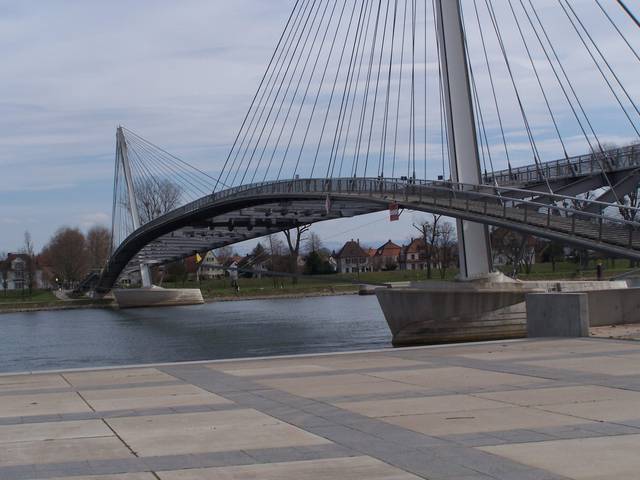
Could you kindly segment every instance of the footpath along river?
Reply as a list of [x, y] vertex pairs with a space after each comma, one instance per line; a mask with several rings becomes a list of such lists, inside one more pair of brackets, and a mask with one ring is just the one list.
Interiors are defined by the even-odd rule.
[[217, 359], [342, 351], [391, 347], [391, 336], [375, 296], [342, 296], [221, 302], [185, 307], [132, 309], [126, 310], [91, 309], [0, 314], [0, 372], [10, 372]]

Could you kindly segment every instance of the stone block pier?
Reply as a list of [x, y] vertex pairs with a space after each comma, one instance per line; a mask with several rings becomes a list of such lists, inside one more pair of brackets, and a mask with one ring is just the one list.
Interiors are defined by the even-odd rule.
[[188, 363], [107, 369], [7, 375], [0, 376], [0, 479], [134, 480], [295, 479], [406, 480], [418, 478], [464, 480], [636, 479], [640, 468], [640, 344], [605, 338], [521, 340], [282, 358]]

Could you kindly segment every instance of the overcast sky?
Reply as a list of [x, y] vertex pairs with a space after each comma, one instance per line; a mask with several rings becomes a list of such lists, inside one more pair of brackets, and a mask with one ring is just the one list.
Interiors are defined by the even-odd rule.
[[[24, 230], [30, 230], [39, 250], [58, 226], [67, 225], [86, 229], [95, 224], [110, 225], [116, 126], [123, 124], [171, 152], [210, 172], [217, 172], [225, 158], [292, 7], [294, 0], [128, 0], [19, 0], [0, 0], [0, 217], [0, 252], [20, 249]], [[412, 235], [411, 222], [423, 216], [407, 212], [401, 222], [388, 224], [387, 213], [319, 225], [313, 228], [333, 244], [356, 237], [374, 244], [389, 238], [401, 241]], [[621, 65], [623, 79], [637, 79], [638, 65], [610, 31], [602, 30], [599, 40], [617, 43], [610, 48], [611, 60]], [[601, 96], [591, 98], [605, 126], [607, 139], [623, 143], [635, 139], [627, 130], [610, 121]], [[640, 47], [639, 32], [614, 7], [614, 0], [604, 0], [635, 46]], [[583, 65], [570, 55], [566, 57], [576, 60], [573, 73], [592, 75]], [[638, 98], [638, 81], [633, 81], [629, 91]], [[587, 91], [597, 92], [601, 86], [594, 81]], [[541, 6], [551, 8], [552, 0], [540, 0]], [[523, 57], [517, 68], [530, 68]], [[593, 0], [576, 0], [577, 7]]]

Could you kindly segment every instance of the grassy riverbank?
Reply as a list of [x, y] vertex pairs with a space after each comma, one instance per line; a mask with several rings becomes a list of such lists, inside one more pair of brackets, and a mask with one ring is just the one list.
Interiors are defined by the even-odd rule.
[[[243, 298], [252, 298], [324, 295], [335, 293], [357, 293], [359, 283], [377, 283], [419, 281], [443, 281], [439, 271], [432, 271], [431, 280], [427, 276], [426, 271], [405, 271], [371, 272], [356, 274], [337, 274], [299, 277], [295, 283], [289, 278], [282, 277], [268, 278], [240, 278], [238, 282], [240, 287], [239, 293], [234, 291], [228, 278], [202, 281], [198, 283], [194, 281], [176, 282], [166, 282], [162, 285], [167, 288], [200, 288], [205, 299], [209, 300]], [[548, 263], [534, 265], [530, 274], [520, 273], [516, 278], [523, 280], [596, 280], [596, 263], [592, 261], [586, 269], [578, 269], [574, 262], [558, 262], [555, 267]], [[612, 265], [605, 265], [604, 278], [608, 279], [629, 271], [628, 262], [621, 260]], [[450, 282], [458, 273], [457, 269], [448, 269], [443, 279]], [[502, 270], [509, 276], [512, 272], [508, 267]]]
[[[372, 272], [357, 274], [337, 274], [299, 277], [294, 281], [288, 277], [240, 278], [238, 282], [240, 287], [238, 293], [233, 289], [228, 278], [203, 281], [165, 282], [161, 285], [166, 288], [200, 288], [206, 301], [249, 299], [260, 298], [291, 298], [327, 295], [356, 294], [360, 283], [377, 283], [419, 281], [429, 281], [426, 271], [391, 271], [387, 272]], [[0, 313], [7, 312], [69, 308], [112, 307], [112, 300], [94, 300], [86, 298], [76, 299], [70, 301], [58, 299], [51, 291], [17, 292], [0, 292]], [[555, 267], [555, 272], [551, 263], [546, 263], [533, 265], [531, 273], [518, 275], [519, 280], [592, 280], [596, 278], [595, 262], [591, 262], [587, 269], [579, 269], [575, 263], [567, 262], [558, 262]], [[604, 273], [605, 280], [629, 271], [628, 261], [620, 260], [612, 264], [605, 264]], [[453, 280], [458, 272], [454, 269], [448, 269], [443, 280]], [[442, 280], [440, 272], [436, 270], [432, 272], [432, 281]], [[504, 272], [509, 275], [513, 272], [508, 268], [503, 268]]]
[[56, 297], [52, 291], [44, 290], [36, 290], [30, 293], [28, 291], [20, 292], [9, 291], [0, 293], [0, 313], [59, 309], [101, 307], [107, 307], [112, 305], [112, 300], [95, 300], [87, 298], [83, 298], [71, 300], [61, 300]]

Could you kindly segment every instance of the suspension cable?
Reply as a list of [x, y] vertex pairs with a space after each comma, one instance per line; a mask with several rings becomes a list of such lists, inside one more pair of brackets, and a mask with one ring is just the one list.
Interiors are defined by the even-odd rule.
[[[569, 20], [572, 26], [578, 35], [582, 43], [600, 72], [602, 76], [636, 133], [640, 136], [640, 132], [631, 118], [627, 111], [601, 67], [599, 63], [588, 46], [576, 24], [567, 10], [561, 0], [558, 0], [565, 14]], [[619, 78], [613, 70], [600, 49], [589, 33], [573, 8], [568, 3], [569, 8], [580, 25], [600, 56], [638, 115], [640, 115], [640, 111]]]
[[374, 99], [370, 124], [365, 161], [364, 176], [366, 176], [371, 148], [371, 142], [373, 131], [376, 111], [378, 94], [382, 69], [382, 65], [385, 45], [387, 34], [387, 29], [389, 13], [390, 0], [388, 0], [386, 4], [385, 17], [383, 28], [382, 32], [383, 32], [380, 49], [380, 53], [378, 63], [376, 82], [374, 94]]
[[474, 8], [476, 15], [477, 23], [484, 55], [485, 63], [487, 67], [495, 109], [505, 152], [508, 168], [510, 175], [512, 170], [511, 161], [507, 144], [502, 117], [499, 106], [495, 84], [490, 61], [489, 60], [485, 37], [481, 25], [479, 9], [477, 4], [477, 0], [473, 0]]
[[[333, 175], [337, 159], [339, 145], [346, 117], [346, 111], [348, 107], [353, 82], [352, 81], [355, 74], [355, 68], [357, 63], [358, 53], [362, 41], [364, 26], [367, 16], [369, 0], [360, 3], [361, 7], [354, 37], [354, 40], [347, 69], [346, 84], [343, 90], [334, 134], [332, 140], [332, 144], [327, 167], [325, 178], [328, 178]], [[314, 158], [314, 166], [318, 158], [320, 147], [319, 142]], [[329, 111], [326, 112], [323, 127], [323, 132], [328, 119]], [[334, 80], [334, 85], [337, 81], [339, 72], [336, 72], [336, 76]], [[341, 161], [340, 172], [342, 168], [342, 163]]]
[[296, 0], [296, 1], [289, 17], [272, 55], [267, 67], [262, 77], [262, 78], [241, 125], [240, 129], [237, 134], [221, 171], [218, 177], [218, 182], [220, 181], [239, 138], [243, 130], [250, 113], [254, 105], [263, 84], [271, 67], [273, 61], [285, 36], [285, 34], [288, 30], [289, 25], [297, 10], [300, 0]]
[[[267, 116], [256, 141], [252, 149], [245, 168], [245, 175], [251, 165], [269, 124], [271, 120], [271, 116], [278, 101], [279, 95], [286, 82], [286, 86], [278, 106], [276, 117], [272, 122], [270, 132], [272, 132], [278, 119], [283, 106], [294, 82], [294, 78], [306, 49], [317, 19], [321, 9], [320, 3], [318, 3], [318, 7], [311, 17], [311, 23], [307, 29], [310, 20], [309, 15], [305, 20], [305, 24], [301, 32], [307, 32], [297, 39], [296, 47], [285, 72], [284, 77], [288, 75], [296, 53], [297, 51], [297, 57], [295, 64], [288, 81], [279, 83], [273, 105], [272, 103], [270, 107]], [[234, 185], [244, 163], [244, 157], [239, 164], [230, 184]], [[321, 16], [320, 23], [326, 11], [327, 3]], [[302, 40], [302, 46], [299, 45]], [[315, 6], [316, 0], [313, 1]]]
[[623, 0], [617, 0], [617, 2], [636, 25], [640, 28], [640, 21], [631, 11], [627, 6]]
[[406, 28], [407, 6], [407, 0], [405, 0], [403, 16], [403, 26], [401, 48], [400, 64], [399, 81], [397, 95], [397, 102], [395, 124], [394, 146], [393, 153], [392, 176], [393, 178], [395, 175], [395, 169], [397, 153], [398, 129], [399, 125], [400, 107], [403, 75], [404, 57]]
[[534, 156], [534, 160], [547, 187], [550, 193], [554, 193], [552, 189], [546, 174], [541, 166], [540, 157], [532, 130], [530, 126], [514, 76], [511, 67], [506, 51], [500, 30], [499, 29], [495, 12], [492, 5], [489, 0], [485, 0], [496, 34], [499, 44], [501, 50], [506, 64], [510, 79], [514, 89], [519, 107], [532, 150]]
[[[341, 51], [340, 57], [333, 82], [332, 88], [317, 146], [309, 178], [313, 178], [318, 157], [332, 105], [336, 90], [338, 81], [347, 47], [352, 27], [358, 1], [354, 1], [349, 20], [347, 29]], [[321, 82], [319, 84], [313, 109], [314, 111], [319, 100], [323, 86], [323, 81], [327, 73], [329, 62], [331, 60], [335, 42], [338, 34], [338, 29], [335, 35], [332, 46], [327, 59]], [[296, 170], [302, 156], [307, 137], [309, 133], [313, 118], [313, 113], [309, 120], [298, 156], [296, 163]], [[343, 9], [347, 6], [345, 2]], [[332, 161], [330, 156], [329, 163]]]
[[631, 44], [627, 38], [606, 10], [601, 4], [600, 0], [595, 0], [597, 5], [614, 28], [629, 48], [636, 58], [640, 61], [640, 56], [636, 50]]
[[[342, 176], [342, 172], [347, 146], [349, 139], [358, 90], [361, 75], [365, 57], [365, 53], [371, 20], [372, 16], [374, 0], [367, 0], [369, 8], [366, 14], [366, 22], [365, 35], [360, 37], [362, 41], [358, 48], [354, 61], [358, 63], [356, 78], [354, 83], [352, 74], [349, 92], [347, 96], [347, 103], [346, 108], [349, 108], [349, 116], [343, 144], [338, 177]], [[339, 134], [337, 148], [342, 140], [343, 130], [345, 124], [343, 120]], [[352, 91], [353, 92], [352, 99], [349, 98]], [[351, 101], [351, 107], [348, 106], [349, 101]], [[360, 46], [363, 49], [360, 51]]]
[[508, 0], [509, 6], [524, 46], [531, 66], [534, 72], [538, 85], [543, 96], [546, 107], [561, 145], [566, 159], [569, 158], [566, 147], [559, 129], [559, 127], [551, 107], [550, 102], [544, 88], [537, 68], [534, 61], [529, 47], [527, 43], [520, 23], [514, 9], [512, 0]]
[[[528, 0], [529, 5], [537, 21], [562, 74], [591, 132], [597, 144], [598, 149], [604, 156], [608, 155], [604, 149], [575, 89], [551, 40], [536, 8], [533, 4], [532, 0]], [[542, 47], [548, 61], [575, 116], [589, 146], [592, 151], [596, 151], [592, 144], [588, 135], [582, 124], [570, 98], [556, 70], [556, 68], [547, 52], [543, 42], [538, 33], [528, 12], [524, 6], [523, 0], [519, 0], [531, 24]], [[596, 159], [607, 182], [613, 192], [617, 202], [619, 202], [618, 198], [608, 174], [600, 158], [596, 155]]]
[[394, 12], [392, 26], [391, 49], [389, 59], [388, 73], [385, 104], [385, 109], [383, 117], [383, 126], [381, 138], [380, 156], [379, 159], [378, 174], [381, 178], [384, 177], [384, 168], [386, 153], [386, 147], [388, 128], [389, 107], [391, 91], [391, 78], [394, 54], [398, 4], [398, 0], [394, 0]]

